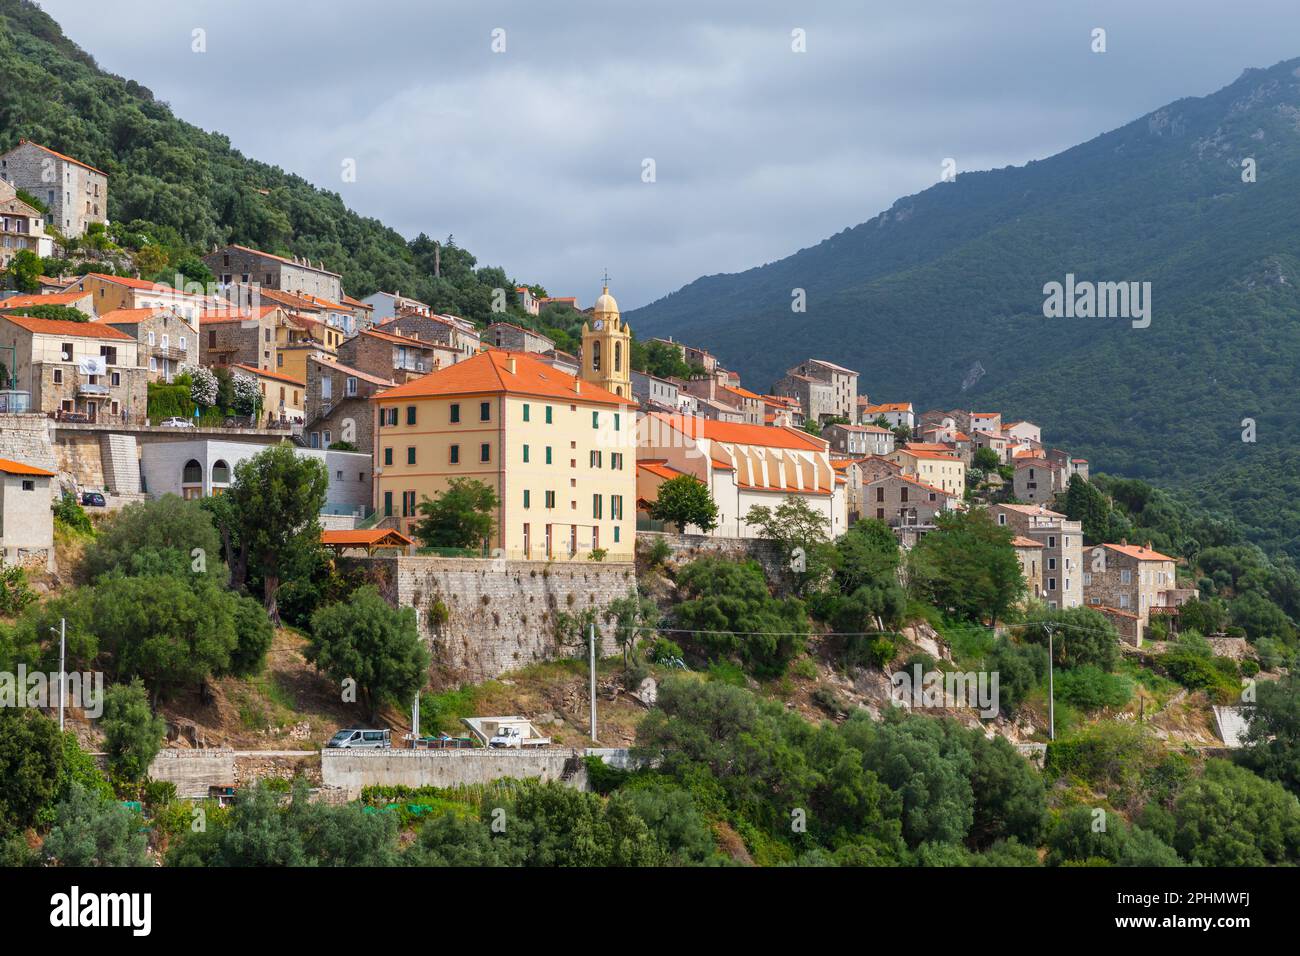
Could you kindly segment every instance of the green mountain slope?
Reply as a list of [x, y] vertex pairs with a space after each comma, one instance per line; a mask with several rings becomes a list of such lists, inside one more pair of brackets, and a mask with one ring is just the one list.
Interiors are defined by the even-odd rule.
[[[1090, 457], [1096, 467], [1195, 491], [1206, 506], [1230, 508], [1262, 543], [1300, 554], [1300, 476], [1297, 472], [1300, 322], [1300, 59], [1245, 73], [1231, 85], [1207, 97], [1181, 100], [1059, 155], [1018, 168], [964, 174], [902, 200], [877, 217], [780, 261], [739, 274], [705, 277], [627, 317], [641, 336], [671, 334], [711, 348], [752, 385], [765, 387], [792, 363], [812, 353], [862, 370], [861, 389], [879, 400], [913, 400], [920, 407], [985, 406], [1045, 423], [1051, 439]], [[1064, 281], [1067, 273], [1092, 281], [1150, 281], [1154, 308], [1150, 328], [1134, 328], [1127, 319], [1043, 318], [1044, 283]], [[1243, 418], [1257, 420], [1258, 442], [1241, 441]], [[1241, 161], [1248, 156], [1257, 162], [1257, 181], [1243, 182]], [[791, 312], [794, 288], [807, 291], [807, 313]]]
[[409, 244], [398, 232], [348, 209], [338, 194], [317, 189], [300, 177], [246, 157], [232, 148], [228, 139], [179, 120], [141, 84], [100, 71], [92, 58], [64, 36], [58, 24], [29, 0], [0, 0], [0, 151], [26, 138], [66, 153], [110, 173], [109, 219], [163, 245], [205, 251], [217, 243], [236, 242], [283, 254], [305, 256], [341, 273], [348, 293], [361, 297], [379, 289], [394, 289], [475, 319], [487, 317], [493, 287], [514, 288], [500, 269], [475, 270], [475, 259], [463, 250], [442, 247], [440, 280], [433, 279], [433, 243], [423, 236]]

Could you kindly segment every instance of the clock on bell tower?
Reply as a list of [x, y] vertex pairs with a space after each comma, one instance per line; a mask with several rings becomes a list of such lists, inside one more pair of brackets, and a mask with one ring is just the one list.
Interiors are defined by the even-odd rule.
[[619, 396], [630, 397], [630, 330], [621, 319], [617, 302], [609, 293], [607, 283], [596, 301], [590, 322], [584, 322], [582, 333], [581, 379], [595, 384]]

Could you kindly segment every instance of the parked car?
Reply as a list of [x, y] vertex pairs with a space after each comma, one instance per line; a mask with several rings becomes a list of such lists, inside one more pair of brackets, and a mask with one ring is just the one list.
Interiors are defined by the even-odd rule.
[[99, 507], [106, 507], [106, 501], [104, 495], [98, 492], [82, 492], [81, 499], [82, 506]]
[[522, 747], [523, 738], [519, 730], [513, 727], [503, 727], [489, 740], [489, 747], [494, 749], [513, 748], [517, 749]]
[[188, 419], [180, 417], [170, 417], [160, 422], [158, 426], [169, 428], [195, 428], [194, 423]]
[[362, 729], [345, 729], [337, 732], [327, 744], [327, 749], [391, 749], [391, 731], [386, 729], [382, 730]]

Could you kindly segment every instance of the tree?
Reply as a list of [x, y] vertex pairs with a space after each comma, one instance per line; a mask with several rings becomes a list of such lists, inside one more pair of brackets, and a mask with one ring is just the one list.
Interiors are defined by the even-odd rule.
[[635, 651], [638, 640], [646, 632], [653, 632], [660, 619], [660, 613], [658, 607], [653, 600], [640, 594], [633, 587], [625, 597], [616, 599], [610, 602], [604, 612], [606, 620], [616, 622], [615, 639], [623, 653], [625, 668], [630, 667], [635, 658]]
[[[69, 321], [82, 323], [89, 322], [90, 318], [85, 312], [69, 306], [61, 305], [38, 305], [21, 309], [21, 314], [37, 318], [58, 321]], [[0, 308], [4, 301], [0, 300]]]
[[41, 848], [42, 857], [51, 864], [70, 867], [137, 867], [147, 865], [146, 839], [140, 832], [141, 816], [120, 803], [74, 782], [68, 794], [56, 807], [54, 823]]
[[169, 493], [158, 499], [128, 504], [103, 523], [96, 538], [86, 546], [81, 569], [83, 577], [91, 581], [112, 570], [127, 574], [164, 573], [188, 578], [198, 574], [209, 574], [219, 581], [226, 576], [220, 562], [221, 541], [210, 514], [199, 502], [185, 500]]
[[194, 404], [202, 408], [209, 408], [216, 404], [219, 392], [219, 386], [216, 374], [204, 365], [181, 365], [180, 372], [182, 376], [189, 376], [191, 388], [190, 396]]
[[1107, 617], [1086, 606], [1058, 609], [1037, 608], [1029, 614], [1021, 636], [1024, 641], [1045, 647], [1049, 644], [1048, 629], [1053, 631], [1054, 664], [1059, 667], [1070, 668], [1092, 665], [1106, 672], [1114, 671], [1120, 659], [1118, 631]]
[[829, 621], [836, 632], [879, 631], [901, 625], [906, 606], [906, 595], [898, 580], [897, 572], [901, 559], [897, 539], [887, 525], [874, 519], [859, 520], [835, 541], [830, 556], [833, 572], [829, 588], [809, 599], [815, 615]]
[[1300, 801], [1276, 782], [1265, 780], [1245, 769], [1219, 759], [1206, 760], [1203, 774], [1185, 787], [1176, 800], [1174, 810], [1177, 826], [1174, 844], [1180, 855], [1189, 863], [1200, 866], [1258, 866], [1300, 863]]
[[43, 271], [43, 263], [40, 257], [30, 250], [22, 249], [17, 252], [11, 262], [6, 274], [12, 287], [22, 294], [35, 294], [39, 292], [40, 286], [39, 279]]
[[231, 374], [232, 394], [231, 407], [241, 415], [248, 416], [253, 416], [257, 415], [262, 402], [261, 389], [255, 377], [238, 372]]
[[383, 702], [405, 707], [425, 683], [431, 658], [418, 632], [415, 610], [409, 607], [393, 608], [374, 587], [368, 585], [355, 590], [347, 601], [326, 606], [312, 616], [312, 633], [305, 657], [334, 681], [355, 680], [372, 720]]
[[1095, 486], [1076, 473], [1070, 477], [1065, 497], [1064, 510], [1067, 517], [1071, 520], [1081, 522], [1084, 539], [1090, 543], [1097, 543], [1113, 540], [1109, 537], [1111, 506], [1104, 494]]
[[152, 712], [145, 687], [138, 678], [127, 684], [119, 684], [112, 687], [105, 693], [103, 715], [100, 726], [103, 733], [110, 767], [124, 779], [134, 782], [141, 780], [145, 776], [152, 761], [161, 748], [166, 730], [166, 722]]
[[1295, 674], [1289, 674], [1277, 681], [1262, 681], [1257, 684], [1257, 700], [1255, 706], [1248, 710], [1249, 728], [1246, 738], [1246, 748], [1238, 753], [1240, 761], [1264, 778], [1279, 782], [1294, 794], [1300, 795], [1300, 681]]
[[445, 489], [437, 494], [433, 500], [425, 496], [419, 504], [420, 520], [415, 524], [414, 535], [427, 547], [466, 548], [482, 547], [492, 538], [496, 525], [494, 514], [501, 503], [494, 489], [477, 479], [452, 478]]
[[280, 444], [238, 464], [235, 469], [234, 482], [222, 498], [229, 499], [227, 518], [233, 521], [233, 529], [227, 534], [238, 543], [239, 557], [233, 562], [247, 573], [257, 573], [262, 581], [264, 605], [270, 619], [277, 627], [280, 622], [276, 597], [282, 576], [309, 561], [320, 546], [320, 527], [318, 517], [325, 506], [328, 476], [325, 466], [317, 460], [299, 456], [289, 444]]
[[918, 598], [960, 618], [977, 622], [987, 619], [996, 624], [1025, 592], [1024, 578], [1011, 542], [1011, 531], [994, 523], [984, 508], [973, 508], [967, 511], [942, 513], [936, 517], [936, 529], [923, 537], [910, 553], [909, 570], [910, 587]]
[[52, 720], [29, 708], [0, 707], [0, 779], [5, 782], [0, 788], [0, 834], [21, 830], [35, 823], [38, 813], [56, 797], [58, 780], [64, 765], [63, 747], [57, 726]]
[[684, 599], [673, 610], [675, 626], [693, 632], [692, 640], [717, 658], [737, 654], [754, 673], [763, 676], [778, 676], [784, 673], [787, 665], [803, 648], [808, 625], [803, 603], [796, 598], [778, 599], [770, 594], [763, 571], [755, 560], [739, 562], [717, 558], [703, 558], [685, 565], [677, 574], [678, 591]]
[[995, 450], [986, 446], [983, 446], [975, 450], [972, 460], [972, 467], [987, 472], [991, 472], [996, 471], [1002, 461]]
[[703, 482], [691, 475], [679, 475], [662, 483], [659, 487], [655, 501], [650, 503], [648, 513], [653, 520], [676, 523], [679, 534], [684, 534], [687, 526], [693, 526], [707, 534], [718, 526], [718, 509], [707, 487]]
[[826, 516], [812, 508], [803, 497], [790, 495], [774, 508], [761, 505], [752, 506], [745, 516], [746, 523], [758, 527], [761, 536], [777, 542], [786, 568], [796, 582], [796, 592], [801, 593], [810, 585], [815, 587], [823, 581], [830, 566], [828, 543], [829, 521]]

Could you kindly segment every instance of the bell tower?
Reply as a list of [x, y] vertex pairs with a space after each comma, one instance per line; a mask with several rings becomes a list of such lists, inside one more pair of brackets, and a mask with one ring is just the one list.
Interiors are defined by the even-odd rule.
[[608, 293], [608, 276], [601, 295], [597, 299], [591, 317], [582, 327], [581, 379], [599, 386], [617, 395], [630, 399], [630, 330], [621, 319], [618, 306], [613, 296]]

